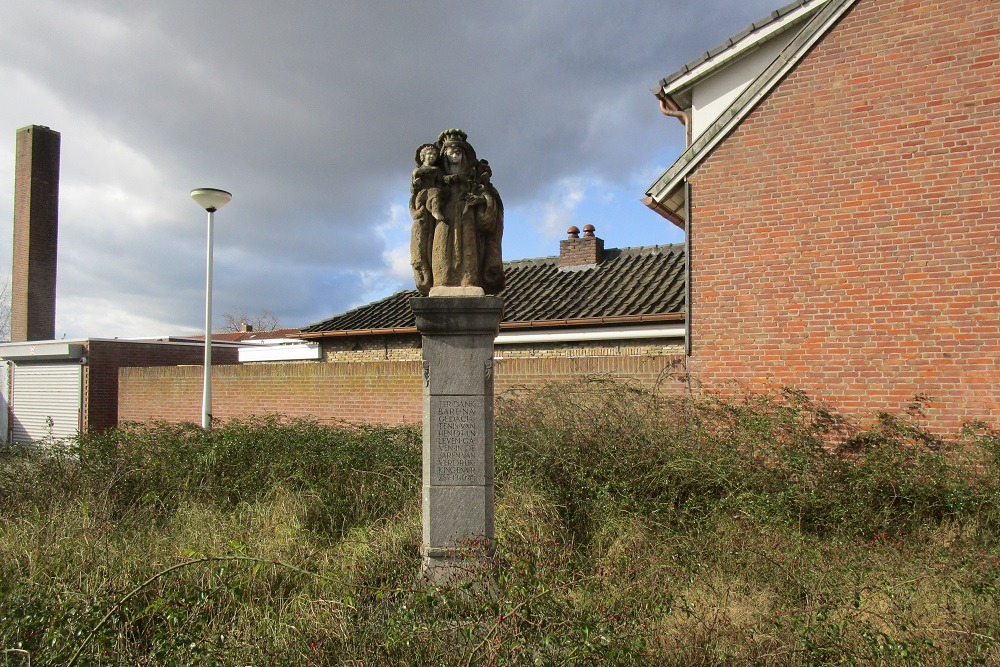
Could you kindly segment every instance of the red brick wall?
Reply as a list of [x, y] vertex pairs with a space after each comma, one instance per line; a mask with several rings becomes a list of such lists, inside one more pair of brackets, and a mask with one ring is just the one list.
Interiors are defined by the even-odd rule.
[[[315, 418], [324, 422], [376, 423], [393, 425], [420, 423], [422, 394], [420, 361], [373, 361], [348, 363], [276, 363], [246, 364], [213, 369], [213, 416], [220, 419], [270, 414]], [[613, 375], [649, 387], [678, 385], [668, 374], [682, 371], [683, 357], [637, 356], [633, 357], [533, 358], [505, 359], [496, 361], [496, 394], [535, 388], [553, 381], [565, 381], [595, 375]], [[200, 422], [202, 380], [201, 369], [196, 367], [124, 368], [120, 371], [119, 416], [122, 421], [143, 422], [153, 420]]]
[[28, 126], [17, 131], [16, 140], [14, 214], [10, 314], [10, 341], [52, 340], [55, 336], [58, 212], [61, 137], [59, 133], [40, 126]]
[[849, 411], [898, 410], [919, 393], [934, 399], [929, 412], [938, 426], [951, 428], [970, 418], [1000, 423], [1000, 19], [1000, 5], [994, 0], [862, 0], [692, 176], [692, 374], [707, 386], [721, 387], [733, 379], [748, 386], [793, 385]]
[[559, 267], [564, 267], [590, 265], [601, 261], [604, 254], [604, 240], [592, 235], [581, 238], [572, 237], [560, 241]]
[[[163, 343], [156, 342], [144, 343], [120, 340], [88, 340], [87, 363], [84, 376], [84, 432], [109, 428], [118, 424], [118, 401], [119, 395], [118, 376], [120, 368], [134, 366], [174, 366], [182, 364], [193, 364], [199, 373], [204, 359], [204, 346], [197, 344]], [[237, 348], [213, 345], [213, 364], [234, 364], [238, 362]], [[197, 408], [200, 422], [200, 397]]]

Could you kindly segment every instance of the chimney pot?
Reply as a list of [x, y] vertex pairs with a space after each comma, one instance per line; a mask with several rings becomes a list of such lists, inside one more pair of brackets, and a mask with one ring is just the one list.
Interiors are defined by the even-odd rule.
[[574, 226], [568, 229], [568, 238], [560, 241], [560, 253], [558, 263], [558, 267], [585, 267], [595, 265], [603, 260], [604, 250], [604, 241], [595, 235], [595, 227], [591, 225], [585, 225], [583, 238], [580, 237], [578, 228]]

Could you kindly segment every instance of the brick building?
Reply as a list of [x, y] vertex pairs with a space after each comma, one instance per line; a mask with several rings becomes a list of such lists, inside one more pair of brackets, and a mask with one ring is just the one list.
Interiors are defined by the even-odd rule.
[[1000, 128], [1000, 4], [992, 0], [800, 0], [778, 10], [666, 78], [654, 90], [664, 112], [687, 123], [688, 148], [647, 193], [647, 204], [688, 232], [689, 371], [703, 386], [719, 388], [733, 381], [751, 388], [792, 385], [850, 411], [900, 410], [917, 395], [930, 398], [928, 412], [935, 427], [952, 428], [967, 420], [1000, 421]]
[[[684, 314], [684, 254], [681, 245], [605, 249], [593, 226], [586, 226], [582, 238], [577, 227], [570, 228], [567, 239], [560, 241], [560, 255], [505, 262], [504, 312], [496, 345], [498, 359], [556, 357], [654, 355], [678, 355], [682, 350]], [[298, 337], [319, 342], [326, 361], [421, 360], [420, 339], [408, 300], [420, 294], [415, 290], [406, 290], [304, 328]]]

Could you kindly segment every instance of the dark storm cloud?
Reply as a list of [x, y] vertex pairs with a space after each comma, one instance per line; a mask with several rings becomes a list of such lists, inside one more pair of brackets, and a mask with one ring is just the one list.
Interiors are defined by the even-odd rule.
[[[139, 312], [167, 326], [197, 327], [204, 255], [197, 209], [185, 196], [195, 186], [226, 187], [235, 200], [218, 214], [216, 303], [221, 310], [273, 310], [287, 325], [303, 325], [347, 308], [368, 291], [393, 287], [385, 257], [391, 206], [404, 203], [414, 147], [450, 127], [463, 127], [482, 156], [490, 160], [507, 207], [530, 207], [561, 180], [581, 175], [623, 187], [638, 169], [672, 160], [683, 134], [659, 114], [649, 89], [660, 78], [774, 8], [773, 0], [598, 2], [295, 2], [15, 0], [8, 2], [0, 32], [0, 68], [39, 97], [23, 96], [1, 117], [15, 127], [32, 123], [50, 124], [64, 133], [64, 183], [81, 185], [118, 178], [99, 141], [119, 142], [144, 160], [160, 194], [156, 209], [139, 229], [128, 221], [135, 207], [88, 215], [84, 194], [73, 204], [81, 214], [61, 220], [75, 246], [60, 257], [60, 313], [82, 294], [103, 294], [125, 312]], [[72, 133], [88, 133], [88, 156], [67, 157], [76, 139]]]

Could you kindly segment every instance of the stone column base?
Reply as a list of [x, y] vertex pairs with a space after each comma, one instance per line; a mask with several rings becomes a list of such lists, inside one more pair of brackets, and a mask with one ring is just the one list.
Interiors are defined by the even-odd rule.
[[499, 330], [503, 304], [502, 298], [481, 296], [433, 296], [410, 299], [422, 340], [424, 384], [423, 395], [422, 575], [435, 583], [451, 583], [482, 567], [489, 555], [494, 534], [494, 439], [493, 342]]

